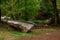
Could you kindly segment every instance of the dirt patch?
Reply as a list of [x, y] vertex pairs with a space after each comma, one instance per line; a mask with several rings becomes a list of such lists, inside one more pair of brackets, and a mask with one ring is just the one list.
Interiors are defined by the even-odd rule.
[[[5, 37], [4, 38], [4, 40], [15, 40], [13, 39], [18, 40], [60, 40], [60, 28], [56, 28], [56, 30], [53, 29], [53, 31], [49, 30], [49, 32], [42, 34], [37, 35], [33, 35], [29, 37], [28, 36], [20, 37], [14, 37], [12, 34], [12, 36], [9, 34], [7, 32], [5, 36], [3, 32], [3, 35], [0, 35]], [[5, 30], [5, 27], [2, 25], [0, 25], [1, 28], [2, 27], [4, 27]], [[41, 30], [45, 32], [47, 31], [43, 30]], [[1, 31], [3, 28], [1, 29], [0, 27], [0, 29]], [[40, 32], [39, 30], [38, 32]], [[0, 32], [0, 34], [1, 34], [1, 33]], [[20, 36], [21, 36], [21, 35], [20, 34]], [[3, 37], [2, 37], [2, 38], [3, 38]]]
[[52, 31], [54, 32], [50, 32], [42, 35], [34, 35], [30, 37], [24, 37], [16, 39], [17, 40], [60, 40], [60, 31]]

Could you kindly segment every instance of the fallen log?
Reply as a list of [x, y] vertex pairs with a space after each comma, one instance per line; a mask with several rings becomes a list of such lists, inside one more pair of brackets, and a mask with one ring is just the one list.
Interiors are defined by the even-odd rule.
[[17, 28], [17, 29], [22, 31], [23, 32], [29, 32], [27, 31], [31, 30], [31, 28], [32, 28], [36, 25], [29, 23], [25, 22], [13, 21], [7, 21], [7, 22], [9, 25], [14, 27]]

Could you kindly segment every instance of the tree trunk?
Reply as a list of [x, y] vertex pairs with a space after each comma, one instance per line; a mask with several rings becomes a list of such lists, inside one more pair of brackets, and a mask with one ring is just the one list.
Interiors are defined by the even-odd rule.
[[53, 9], [54, 17], [54, 23], [57, 24], [58, 24], [59, 20], [59, 16], [57, 6], [56, 0], [52, 0]]
[[0, 23], [1, 21], [1, 7], [0, 9]]
[[[1, 5], [0, 7], [0, 23], [1, 21]], [[0, 6], [1, 4], [2, 0], [1, 2], [0, 0]]]
[[0, 8], [0, 28], [2, 24], [1, 21], [1, 6]]
[[25, 21], [28, 21], [28, 14], [25, 10], [24, 18], [25, 16]]

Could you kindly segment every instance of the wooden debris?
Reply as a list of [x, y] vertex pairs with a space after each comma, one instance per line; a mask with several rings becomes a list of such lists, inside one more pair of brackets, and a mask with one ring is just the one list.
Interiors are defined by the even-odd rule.
[[31, 30], [32, 27], [34, 27], [34, 25], [29, 23], [22, 22], [14, 21], [7, 21], [9, 25], [14, 26], [12, 27], [18, 28], [22, 30], [22, 32], [29, 32], [27, 31]]

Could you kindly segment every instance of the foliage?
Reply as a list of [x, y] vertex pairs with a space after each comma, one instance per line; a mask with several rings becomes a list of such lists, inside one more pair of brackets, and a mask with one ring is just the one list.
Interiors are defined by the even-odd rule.
[[[40, 14], [45, 14], [45, 15], [45, 16], [42, 16], [43, 20], [47, 18], [48, 17], [50, 18], [51, 17], [55, 14], [53, 14], [53, 9], [52, 5], [51, 0], [0, 0], [1, 2], [0, 1], [0, 6], [2, 14], [0, 15], [5, 16], [3, 15], [10, 16], [12, 19], [17, 20], [25, 20], [25, 18], [27, 15], [28, 20], [32, 20], [35, 21], [33, 20], [34, 18], [38, 13], [39, 12], [43, 12]], [[60, 5], [59, 6], [60, 1], [58, 0], [57, 0], [57, 4], [59, 10], [60, 9]], [[25, 17], [25, 11], [27, 14]], [[59, 11], [58, 9], [59, 13], [60, 13], [60, 10]], [[47, 16], [46, 16], [47, 13], [48, 16]], [[38, 21], [38, 20], [37, 19], [37, 21]]]
[[19, 20], [24, 20], [24, 16], [25, 10], [28, 14], [28, 18], [31, 19], [36, 15], [39, 9], [39, 1], [37, 0], [2, 0], [1, 7], [2, 13], [2, 17], [3, 15], [10, 16], [14, 16], [12, 18], [16, 19], [16, 13], [17, 15]]
[[[40, 12], [46, 15], [47, 15], [46, 18], [49, 17], [49, 18], [53, 16], [53, 9], [52, 5], [51, 0], [41, 0], [40, 3]], [[43, 17], [42, 16], [42, 18], [43, 18]]]

